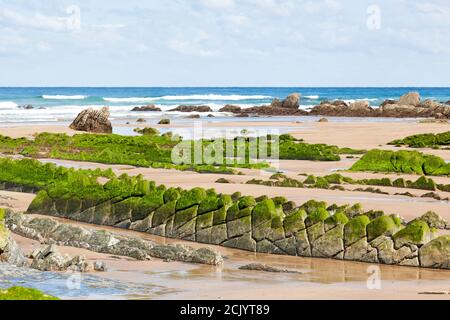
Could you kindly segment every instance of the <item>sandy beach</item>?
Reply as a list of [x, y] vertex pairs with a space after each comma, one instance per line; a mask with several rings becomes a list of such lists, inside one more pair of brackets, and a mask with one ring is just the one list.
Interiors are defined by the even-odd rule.
[[[408, 299], [449, 299], [449, 295], [423, 295], [418, 293], [448, 291], [450, 287], [450, 271], [380, 265], [382, 284], [380, 291], [367, 289], [368, 264], [328, 260], [258, 254], [220, 247], [214, 247], [226, 257], [224, 265], [220, 267], [203, 266], [177, 262], [164, 262], [157, 259], [141, 262], [131, 259], [90, 252], [82, 249], [61, 247], [59, 251], [73, 255], [84, 254], [89, 261], [105, 261], [110, 269], [104, 273], [95, 273], [96, 276], [132, 283], [138, 282], [150, 287], [164, 288], [158, 294], [130, 297], [138, 299], [246, 299], [280, 299], [285, 300], [308, 299]], [[250, 179], [268, 179], [271, 175], [257, 170], [242, 169], [243, 175], [204, 174], [163, 169], [141, 168], [125, 165], [112, 165], [64, 160], [39, 159], [43, 162], [51, 162], [67, 167], [112, 169], [116, 174], [142, 175], [148, 179], [167, 186], [188, 189], [196, 187], [213, 188], [218, 192], [231, 194], [239, 190], [242, 194], [255, 196], [267, 195], [271, 197], [282, 196], [299, 204], [313, 199], [341, 205], [359, 203], [367, 210], [373, 209], [397, 214], [410, 221], [431, 210], [450, 220], [449, 202], [419, 197], [426, 191], [388, 187], [379, 187], [390, 195], [351, 191], [362, 186], [352, 185], [349, 191], [271, 187], [245, 184]], [[436, 124], [377, 122], [339, 122], [319, 123], [263, 122], [240, 122], [204, 123], [203, 128], [233, 128], [245, 126], [251, 129], [270, 126], [271, 128], [296, 127], [292, 132], [295, 137], [304, 139], [307, 143], [325, 143], [339, 146], [366, 149], [378, 148], [389, 149], [399, 149], [385, 144], [395, 139], [418, 133], [438, 133], [449, 129], [447, 124]], [[344, 157], [340, 162], [324, 162], [281, 160], [279, 164], [281, 170], [289, 177], [304, 179], [300, 174], [326, 175], [335, 172], [357, 179], [389, 177], [415, 180], [419, 176], [345, 171], [359, 159], [348, 159]], [[15, 137], [26, 137], [32, 139], [34, 134], [40, 132], [66, 133], [70, 135], [78, 133], [63, 126], [14, 126], [0, 128], [0, 134]], [[0, 191], [1, 206], [24, 212], [35, 195]], [[253, 262], [264, 263], [272, 266], [291, 269], [301, 272], [300, 274], [278, 274], [268, 277], [264, 272], [242, 271], [238, 267]], [[157, 237], [136, 232], [114, 229], [115, 232], [151, 239], [160, 243], [186, 243], [195, 247], [200, 244]], [[15, 235], [15, 239], [28, 253], [41, 244], [34, 241]], [[450, 161], [450, 151], [444, 150], [418, 149], [423, 152], [438, 155]], [[450, 177], [432, 177], [437, 183], [450, 184]], [[410, 192], [415, 198], [394, 195], [394, 193]], [[227, 178], [231, 184], [215, 183], [220, 178]], [[174, 124], [169, 128], [182, 128], [187, 126]], [[436, 192], [443, 197], [448, 196], [447, 192]], [[91, 228], [110, 229], [91, 225]], [[448, 234], [447, 230], [439, 234]]]

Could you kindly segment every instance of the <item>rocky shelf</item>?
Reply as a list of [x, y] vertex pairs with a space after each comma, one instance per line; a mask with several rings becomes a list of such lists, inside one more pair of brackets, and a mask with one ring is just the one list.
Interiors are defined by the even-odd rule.
[[[149, 233], [155, 235], [246, 250], [252, 252], [278, 254], [306, 257], [315, 257], [395, 265], [450, 269], [450, 235], [435, 237], [435, 226], [427, 219], [419, 219], [405, 225], [399, 217], [386, 215], [382, 212], [364, 212], [360, 205], [339, 207], [335, 205], [328, 207], [325, 203], [312, 200], [298, 207], [282, 198], [269, 199], [264, 197], [258, 199], [238, 194], [230, 195], [218, 195], [214, 192], [197, 188], [188, 190], [157, 188], [151, 188], [141, 196], [110, 199], [94, 206], [91, 200], [87, 201], [64, 194], [55, 194], [42, 190], [28, 209], [28, 213], [56, 216], [94, 224], [109, 226]], [[138, 178], [130, 180], [132, 184], [141, 185], [146, 182]]]

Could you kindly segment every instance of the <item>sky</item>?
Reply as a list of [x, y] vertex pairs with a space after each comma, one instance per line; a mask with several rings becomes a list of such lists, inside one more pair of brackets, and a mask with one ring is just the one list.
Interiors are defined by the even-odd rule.
[[421, 1], [407, 0], [158, 0], [0, 0], [0, 86], [292, 86], [296, 87], [335, 86], [435, 86], [450, 87], [450, 0]]

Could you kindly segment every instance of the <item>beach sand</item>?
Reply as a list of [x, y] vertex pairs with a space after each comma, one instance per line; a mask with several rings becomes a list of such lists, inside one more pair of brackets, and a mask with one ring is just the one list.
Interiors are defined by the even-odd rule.
[[[224, 267], [214, 267], [174, 262], [168, 263], [157, 260], [141, 262], [126, 258], [113, 257], [73, 248], [61, 248], [62, 252], [72, 254], [85, 254], [90, 261], [101, 260], [107, 262], [110, 271], [96, 274], [97, 276], [164, 287], [168, 289], [162, 294], [150, 298], [155, 299], [352, 299], [449, 299], [450, 295], [419, 295], [419, 292], [450, 291], [450, 271], [388, 266], [375, 266], [381, 269], [382, 285], [381, 290], [368, 290], [367, 285], [367, 264], [329, 260], [255, 254], [242, 251], [217, 247], [226, 257]], [[217, 192], [232, 193], [239, 191], [247, 195], [283, 196], [300, 204], [311, 199], [323, 200], [329, 203], [346, 204], [361, 203], [366, 210], [383, 210], [387, 213], [397, 213], [409, 221], [431, 210], [450, 220], [450, 202], [417, 197], [393, 196], [394, 193], [410, 192], [419, 197], [427, 191], [380, 187], [391, 195], [386, 195], [361, 192], [313, 189], [279, 188], [244, 184], [252, 178], [268, 180], [270, 174], [255, 170], [240, 170], [246, 175], [201, 174], [190, 172], [135, 167], [124, 165], [110, 165], [82, 162], [40, 159], [44, 162], [52, 162], [69, 167], [84, 168], [112, 168], [116, 173], [141, 174], [157, 183], [186, 189], [196, 187], [215, 188]], [[415, 122], [352, 122], [304, 123], [263, 121], [259, 122], [235, 122], [207, 123], [203, 127], [226, 128], [292, 127], [295, 136], [311, 143], [324, 143], [347, 147], [365, 149], [380, 148], [397, 150], [398, 148], [385, 145], [390, 141], [419, 133], [436, 133], [448, 131], [450, 126], [443, 124], [422, 124]], [[301, 173], [324, 175], [349, 168], [358, 159], [345, 159], [338, 162], [280, 161], [280, 167], [288, 176], [302, 180]], [[0, 127], [0, 134], [15, 137], [32, 137], [35, 132], [63, 132], [69, 134], [76, 133], [63, 126], [26, 126]], [[19, 211], [25, 211], [35, 195], [0, 191], [0, 205]], [[251, 262], [259, 262], [299, 271], [303, 274], [270, 274], [239, 270], [238, 267]], [[357, 172], [340, 172], [355, 179], [389, 177], [416, 180], [419, 176]], [[183, 241], [161, 238], [115, 228], [114, 232], [132, 234], [165, 243], [183, 243]], [[439, 155], [449, 162], [450, 150], [419, 149], [419, 151]], [[16, 240], [29, 251], [40, 244], [15, 235]], [[450, 177], [432, 177], [437, 183], [450, 184]], [[219, 178], [229, 179], [232, 184], [218, 184], [214, 182]], [[181, 128], [184, 126], [174, 124], [169, 128]], [[444, 192], [437, 192], [442, 196], [450, 196]], [[97, 226], [88, 226], [93, 228], [110, 229]], [[194, 243], [188, 243], [192, 246], [201, 246]], [[150, 297], [134, 296], [139, 299]], [[345, 186], [350, 189], [359, 186]]]

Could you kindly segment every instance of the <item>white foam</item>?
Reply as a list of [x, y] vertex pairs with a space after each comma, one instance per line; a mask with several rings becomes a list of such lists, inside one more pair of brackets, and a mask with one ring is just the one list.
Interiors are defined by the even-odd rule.
[[321, 97], [318, 95], [310, 95], [308, 96], [304, 96], [305, 98], [310, 99], [318, 99]]
[[371, 102], [379, 100], [376, 98], [363, 98], [361, 99], [354, 99], [344, 100], [344, 102], [348, 103], [346, 104], [351, 104], [356, 102], [359, 101], [367, 101]]
[[4, 102], [0, 102], [0, 109], [13, 109], [18, 107], [19, 106], [15, 103], [11, 101], [8, 101]]
[[42, 95], [43, 100], [44, 99], [51, 100], [82, 100], [87, 98], [87, 96], [81, 95]]
[[110, 102], [129, 102], [133, 103], [140, 102], [149, 102], [161, 100], [173, 101], [180, 100], [212, 100], [210, 101], [219, 100], [231, 101], [250, 100], [255, 100], [268, 99], [272, 98], [271, 96], [257, 95], [225, 95], [209, 94], [207, 95], [195, 95], [173, 96], [149, 97], [132, 97], [124, 98], [104, 97], [103, 100]]

